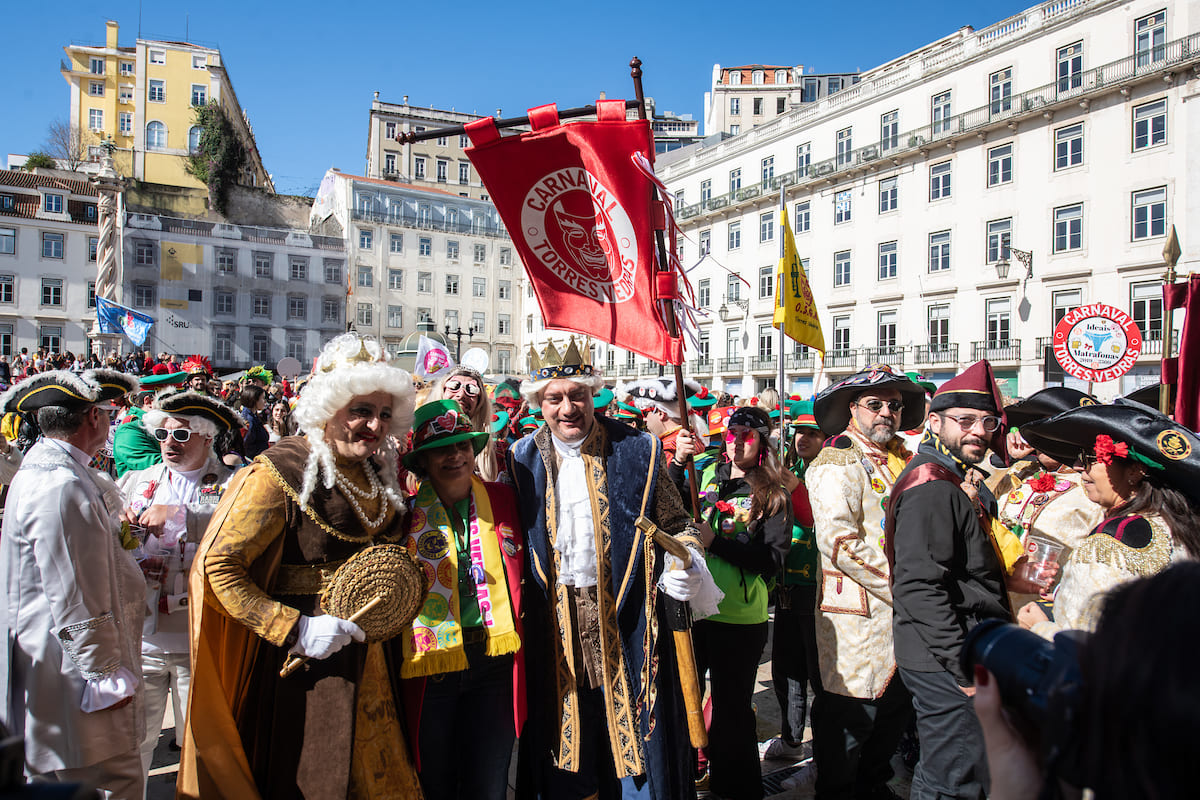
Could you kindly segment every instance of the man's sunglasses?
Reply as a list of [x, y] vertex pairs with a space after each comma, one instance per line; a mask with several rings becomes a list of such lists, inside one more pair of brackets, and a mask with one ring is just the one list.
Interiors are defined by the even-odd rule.
[[169, 437], [180, 443], [186, 443], [191, 438], [193, 431], [187, 428], [177, 428], [169, 430], [164, 428], [157, 428], [153, 430], [154, 437], [161, 442], [166, 442]]
[[883, 401], [876, 399], [871, 399], [855, 404], [868, 409], [873, 413], [879, 413], [886, 405], [888, 409], [894, 413], [898, 413], [903, 410], [904, 406], [903, 401], [897, 400]]

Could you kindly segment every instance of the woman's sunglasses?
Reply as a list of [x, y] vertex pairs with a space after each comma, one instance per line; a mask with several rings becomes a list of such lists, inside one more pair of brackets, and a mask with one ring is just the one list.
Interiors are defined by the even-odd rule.
[[475, 382], [468, 382], [453, 380], [445, 382], [445, 388], [447, 391], [454, 392], [462, 389], [466, 395], [474, 397], [479, 395], [481, 391], [480, 387]]

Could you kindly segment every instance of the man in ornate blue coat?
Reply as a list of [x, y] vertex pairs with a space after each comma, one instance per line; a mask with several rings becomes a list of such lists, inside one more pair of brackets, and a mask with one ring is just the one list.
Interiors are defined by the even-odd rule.
[[[705, 569], [701, 543], [666, 469], [658, 439], [594, 414], [592, 397], [603, 383], [582, 360], [573, 340], [561, 358], [552, 345], [541, 359], [532, 352], [532, 376], [520, 388], [531, 406], [540, 405], [547, 424], [534, 435], [519, 440], [510, 451], [510, 473], [517, 487], [526, 536], [525, 647], [529, 694], [529, 717], [522, 738], [518, 796], [570, 800], [590, 798], [654, 798], [660, 800], [694, 797], [693, 763], [677, 669], [675, 645], [664, 617], [664, 594], [687, 602], [700, 590], [714, 589]], [[693, 549], [693, 567], [686, 571], [664, 565], [669, 559], [634, 523], [642, 514]]]

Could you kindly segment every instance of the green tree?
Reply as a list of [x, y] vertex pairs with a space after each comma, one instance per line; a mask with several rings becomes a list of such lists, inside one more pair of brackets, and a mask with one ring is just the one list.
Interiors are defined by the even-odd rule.
[[48, 168], [53, 169], [57, 168], [57, 162], [52, 156], [43, 151], [35, 151], [28, 154], [24, 167], [28, 171], [32, 172], [35, 168]]
[[214, 102], [194, 108], [195, 122], [201, 129], [198, 146], [189, 157], [186, 168], [189, 174], [207, 185], [212, 207], [221, 214], [225, 214], [229, 188], [238, 181], [239, 173], [246, 160], [246, 153], [231, 123], [219, 104]]

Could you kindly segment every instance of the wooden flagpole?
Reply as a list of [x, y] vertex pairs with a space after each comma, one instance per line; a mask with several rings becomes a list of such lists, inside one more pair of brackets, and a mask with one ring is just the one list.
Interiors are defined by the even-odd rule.
[[[456, 125], [417, 132], [409, 131], [400, 133], [394, 138], [398, 143], [407, 144], [438, 138], [466, 134], [466, 125]], [[589, 105], [557, 111], [557, 115], [560, 120], [594, 116], [597, 112], [597, 106]], [[528, 116], [497, 119], [495, 123], [496, 127], [502, 130], [531, 124]], [[639, 101], [625, 100], [626, 110], [639, 108]]]
[[[1162, 365], [1174, 355], [1174, 309], [1165, 309], [1165, 315], [1160, 366], [1159, 412], [1172, 418], [1175, 410], [1171, 401], [1172, 386], [1178, 384], [1178, 376], [1176, 376], [1176, 384], [1168, 384], [1163, 379]], [[1175, 226], [1172, 224], [1167, 242], [1164, 246], [1162, 253], [1167, 270], [1164, 276], [1164, 288], [1174, 286], [1177, 279], [1176, 266], [1181, 253]]]

